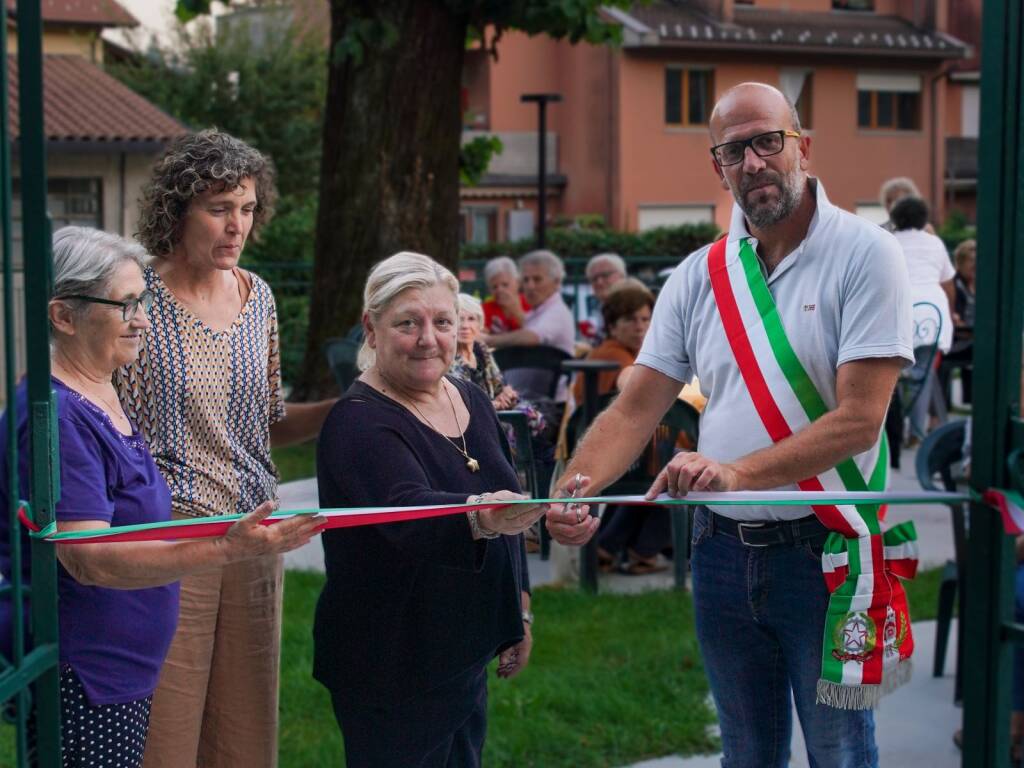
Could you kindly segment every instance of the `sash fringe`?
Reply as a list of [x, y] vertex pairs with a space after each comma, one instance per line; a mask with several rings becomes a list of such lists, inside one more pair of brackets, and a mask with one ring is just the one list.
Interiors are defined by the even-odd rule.
[[910, 659], [904, 659], [897, 665], [884, 673], [883, 683], [876, 685], [847, 685], [823, 679], [818, 679], [817, 688], [816, 703], [839, 709], [852, 710], [867, 710], [877, 708], [881, 698], [908, 682], [912, 675], [912, 664]]

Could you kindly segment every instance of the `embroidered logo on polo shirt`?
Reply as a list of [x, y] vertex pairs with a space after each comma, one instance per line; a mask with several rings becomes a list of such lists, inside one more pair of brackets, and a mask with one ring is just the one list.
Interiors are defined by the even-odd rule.
[[816, 304], [804, 304], [803, 307], [803, 311], [807, 312], [811, 312], [816, 310]]

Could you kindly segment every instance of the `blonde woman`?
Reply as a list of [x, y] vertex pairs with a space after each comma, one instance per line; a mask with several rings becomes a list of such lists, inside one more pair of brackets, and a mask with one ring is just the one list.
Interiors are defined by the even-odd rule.
[[[486, 666], [497, 655], [499, 676], [514, 676], [526, 665], [531, 647], [528, 579], [521, 533], [546, 511], [543, 505], [506, 506], [420, 521], [334, 530], [323, 538], [327, 580], [316, 609], [314, 675], [329, 691], [344, 739], [347, 766], [479, 766], [486, 729]], [[489, 398], [479, 387], [447, 375], [456, 350], [458, 282], [451, 272], [425, 255], [401, 252], [375, 266], [364, 291], [362, 373], [328, 417], [320, 436], [317, 465], [321, 507], [459, 504], [474, 499], [500, 500], [522, 499], [516, 473], [504, 453], [500, 427]]]

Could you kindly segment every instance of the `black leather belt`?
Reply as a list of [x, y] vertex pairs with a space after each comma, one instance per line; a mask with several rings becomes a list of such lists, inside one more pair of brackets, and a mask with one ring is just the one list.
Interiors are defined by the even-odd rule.
[[790, 544], [825, 536], [830, 531], [813, 515], [789, 521], [737, 521], [712, 512], [710, 522], [711, 534], [720, 533], [739, 539], [743, 544], [753, 547], [763, 547]]

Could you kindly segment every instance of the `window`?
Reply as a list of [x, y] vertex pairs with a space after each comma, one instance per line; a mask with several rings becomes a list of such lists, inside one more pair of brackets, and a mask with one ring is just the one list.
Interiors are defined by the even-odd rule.
[[920, 126], [921, 99], [920, 94], [921, 85], [919, 75], [857, 75], [857, 111], [858, 127], [870, 129], [909, 130], [918, 130]]
[[665, 69], [665, 121], [668, 125], [691, 126], [703, 126], [707, 124], [710, 114], [713, 97], [713, 71], [705, 69], [683, 69], [675, 67], [670, 67]]
[[495, 242], [497, 238], [497, 209], [492, 207], [472, 206], [460, 210], [460, 243], [483, 244]]
[[[67, 225], [83, 226], [102, 229], [102, 181], [98, 178], [49, 178], [47, 185], [47, 206], [51, 219], [53, 232]], [[21, 269], [22, 253], [22, 208], [20, 179], [12, 178], [12, 241], [14, 253], [14, 262], [17, 268]]]

